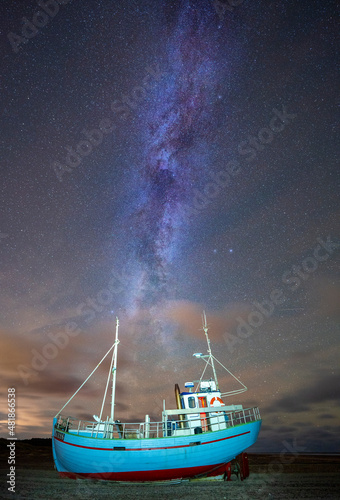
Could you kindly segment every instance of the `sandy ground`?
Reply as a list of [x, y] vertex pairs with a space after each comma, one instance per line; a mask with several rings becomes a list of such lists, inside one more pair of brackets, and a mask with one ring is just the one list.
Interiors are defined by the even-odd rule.
[[0, 439], [0, 457], [1, 461], [0, 478], [0, 499], [25, 499], [34, 500], [38, 499], [65, 500], [73, 499], [80, 500], [132, 499], [159, 500], [167, 499], [176, 500], [241, 500], [245, 499], [258, 500], [316, 500], [321, 499], [340, 500], [340, 456], [300, 455], [288, 457], [284, 465], [278, 455], [260, 454], [249, 454], [250, 477], [241, 482], [234, 474], [231, 482], [202, 480], [198, 481], [186, 481], [176, 484], [119, 484], [106, 481], [97, 481], [61, 479], [53, 466], [50, 440], [32, 440], [17, 442], [16, 451], [16, 480], [15, 493], [9, 492], [6, 475], [9, 471], [7, 460], [8, 451], [5, 440]]
[[272, 474], [253, 474], [245, 481], [218, 482], [214, 481], [185, 482], [177, 485], [122, 485], [106, 482], [75, 481], [67, 479], [60, 479], [54, 471], [38, 470], [18, 470], [16, 481], [16, 492], [12, 493], [3, 488], [3, 484], [0, 492], [1, 498], [22, 499], [35, 499], [67, 500], [72, 499], [95, 500], [122, 499], [126, 500], [153, 499], [191, 500], [258, 499], [308, 500], [323, 499], [340, 499], [340, 475], [335, 473], [323, 473], [318, 475], [310, 473]]

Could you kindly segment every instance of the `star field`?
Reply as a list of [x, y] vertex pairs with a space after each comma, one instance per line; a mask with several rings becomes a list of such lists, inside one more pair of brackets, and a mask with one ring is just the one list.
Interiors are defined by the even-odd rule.
[[[338, 97], [335, 58], [336, 28], [334, 3], [301, 2], [213, 2], [209, 0], [133, 1], [52, 1], [43, 8], [33, 2], [3, 2], [1, 24], [1, 134], [0, 315], [3, 393], [15, 386], [22, 409], [18, 417], [18, 437], [49, 435], [52, 417], [107, 351], [113, 338], [115, 315], [121, 320], [121, 342], [117, 394], [119, 418], [134, 421], [149, 412], [157, 420], [165, 397], [169, 406], [173, 405], [173, 385], [196, 377], [200, 368], [191, 353], [206, 350], [200, 324], [202, 309], [206, 309], [213, 349], [219, 359], [250, 388], [235, 403], [259, 405], [264, 421], [256, 450], [280, 451], [282, 440], [295, 439], [309, 451], [335, 452], [339, 445], [339, 366], [339, 181], [336, 101]], [[100, 377], [71, 410], [89, 418], [97, 410], [96, 392], [103, 382]], [[46, 360], [47, 344], [56, 344], [56, 335], [65, 335], [68, 345]], [[145, 392], [141, 399], [140, 380]]]

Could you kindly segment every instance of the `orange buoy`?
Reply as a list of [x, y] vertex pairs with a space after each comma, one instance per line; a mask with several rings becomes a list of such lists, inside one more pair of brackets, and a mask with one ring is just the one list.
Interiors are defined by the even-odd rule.
[[221, 406], [225, 406], [225, 404], [220, 397], [213, 397], [210, 402], [210, 406], [213, 406], [213, 404], [216, 400], [217, 401], [221, 403]]

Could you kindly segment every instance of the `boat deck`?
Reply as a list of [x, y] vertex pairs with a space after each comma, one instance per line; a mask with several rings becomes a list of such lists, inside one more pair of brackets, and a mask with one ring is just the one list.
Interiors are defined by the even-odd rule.
[[190, 410], [168, 410], [163, 413], [163, 420], [156, 422], [149, 421], [133, 423], [124, 423], [119, 421], [111, 422], [108, 420], [103, 422], [87, 421], [68, 416], [67, 417], [60, 415], [55, 426], [56, 431], [92, 438], [105, 439], [145, 439], [167, 437], [186, 436], [222, 430], [261, 420], [259, 409], [256, 407], [239, 410], [231, 410], [221, 409], [213, 407]]

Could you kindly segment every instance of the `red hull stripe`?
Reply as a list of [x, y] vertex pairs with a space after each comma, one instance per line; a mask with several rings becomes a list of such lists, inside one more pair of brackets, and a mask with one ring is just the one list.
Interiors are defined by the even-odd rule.
[[83, 473], [59, 472], [60, 477], [74, 479], [83, 478], [102, 480], [138, 482], [163, 481], [188, 478], [209, 477], [220, 475], [225, 473], [227, 463], [213, 465], [193, 467], [178, 469], [159, 470], [147, 471], [112, 472], [98, 473]]
[[[146, 451], [155, 450], [170, 449], [183, 448], [193, 446], [190, 444], [185, 445], [173, 446], [165, 447], [143, 448], [126, 448], [125, 451]], [[112, 448], [99, 448], [91, 447], [80, 445], [75, 444], [60, 440], [60, 439], [54, 436], [54, 439], [61, 442], [61, 443], [77, 447], [96, 450], [110, 451], [114, 451], [113, 450]], [[246, 432], [231, 436], [215, 440], [201, 443], [201, 445], [204, 445], [226, 440], [244, 435], [245, 435], [251, 432], [249, 431]]]

